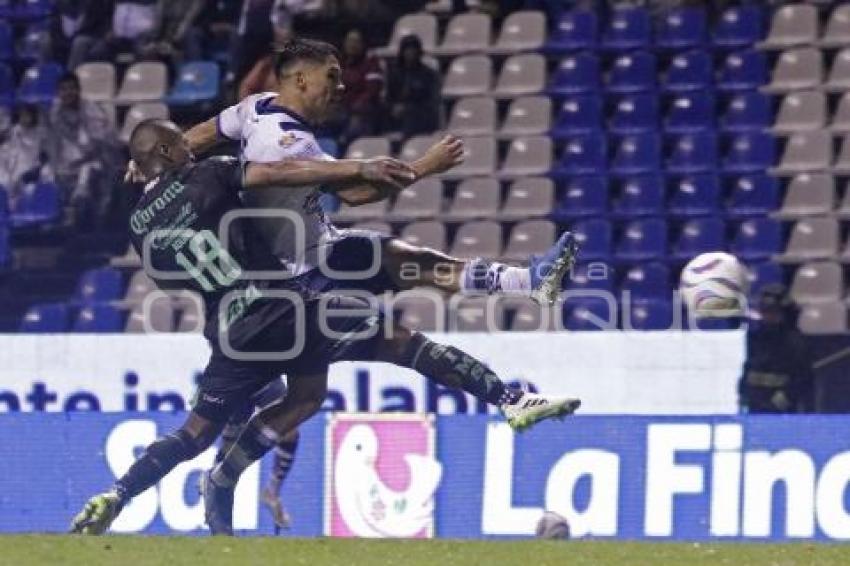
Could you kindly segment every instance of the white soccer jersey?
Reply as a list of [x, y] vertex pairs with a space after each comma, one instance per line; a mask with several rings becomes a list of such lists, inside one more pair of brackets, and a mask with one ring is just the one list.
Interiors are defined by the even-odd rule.
[[[274, 103], [276, 93], [268, 92], [247, 97], [241, 102], [222, 111], [216, 120], [219, 135], [241, 143], [241, 159], [244, 165], [251, 162], [266, 163], [294, 159], [334, 160], [321, 149], [312, 130], [299, 115]], [[297, 275], [318, 266], [318, 247], [337, 234], [319, 205], [320, 190], [319, 186], [271, 187], [243, 193], [243, 201], [247, 207], [269, 210], [284, 209], [296, 215], [298, 220], [286, 217], [261, 218], [256, 222], [277, 257]], [[303, 226], [303, 249], [297, 242], [297, 224]]]

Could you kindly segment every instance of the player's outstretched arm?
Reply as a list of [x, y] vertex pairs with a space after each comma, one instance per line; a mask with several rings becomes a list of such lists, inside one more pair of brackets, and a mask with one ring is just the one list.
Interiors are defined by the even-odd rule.
[[190, 150], [195, 154], [201, 154], [209, 150], [222, 141], [218, 133], [218, 129], [216, 125], [216, 118], [212, 118], [193, 127], [183, 135], [188, 144]]
[[453, 135], [448, 134], [439, 141], [431, 146], [424, 155], [409, 165], [415, 170], [417, 180], [428, 176], [442, 173], [449, 170], [462, 163], [465, 157], [465, 148], [462, 140]]

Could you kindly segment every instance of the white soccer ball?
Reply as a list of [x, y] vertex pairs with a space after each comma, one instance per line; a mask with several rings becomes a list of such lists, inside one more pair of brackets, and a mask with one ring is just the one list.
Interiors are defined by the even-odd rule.
[[539, 520], [536, 526], [536, 535], [538, 538], [551, 539], [566, 539], [570, 538], [570, 528], [566, 519], [559, 514], [551, 511], [546, 511]]
[[746, 267], [733, 255], [721, 252], [713, 252], [699, 255], [690, 261], [682, 271], [680, 282], [680, 292], [685, 305], [697, 318], [706, 317], [719, 318], [741, 316], [746, 309], [746, 298], [749, 285]]

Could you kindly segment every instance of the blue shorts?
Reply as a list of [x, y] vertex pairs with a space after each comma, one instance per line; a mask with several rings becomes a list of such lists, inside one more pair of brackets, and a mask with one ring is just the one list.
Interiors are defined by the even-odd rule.
[[346, 230], [341, 232], [342, 236], [331, 244], [324, 267], [313, 270], [306, 275], [310, 280], [311, 289], [322, 292], [351, 290], [368, 292], [378, 296], [388, 291], [397, 292], [402, 290], [382, 264], [383, 250], [387, 243], [394, 238], [376, 232], [363, 230]]

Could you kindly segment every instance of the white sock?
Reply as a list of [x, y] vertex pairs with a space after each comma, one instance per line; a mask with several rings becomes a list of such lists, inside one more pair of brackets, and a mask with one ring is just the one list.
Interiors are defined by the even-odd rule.
[[500, 275], [498, 282], [498, 291], [510, 293], [513, 292], [531, 292], [531, 281], [529, 269], [526, 267], [521, 267], [505, 266]]

